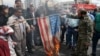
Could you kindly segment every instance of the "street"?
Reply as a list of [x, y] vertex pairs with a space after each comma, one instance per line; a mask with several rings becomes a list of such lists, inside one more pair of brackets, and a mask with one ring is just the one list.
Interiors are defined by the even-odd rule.
[[[99, 40], [97, 48], [97, 56], [100, 56], [100, 40]], [[92, 47], [90, 45], [88, 52], [89, 56], [90, 55], [92, 51]]]
[[[45, 56], [45, 51], [44, 53], [43, 47], [40, 46], [36, 47], [36, 48], [33, 55], [32, 53], [30, 56]], [[71, 50], [69, 49], [67, 49], [66, 45], [62, 45], [60, 51], [60, 56], [70, 56], [71, 52]]]
[[[60, 56], [71, 56], [70, 54], [71, 54], [72, 51], [70, 49], [67, 49], [67, 46], [64, 44], [61, 45]], [[35, 50], [33, 54], [30, 54], [30, 56], [45, 56], [45, 53], [44, 50], [42, 46], [38, 46], [35, 48]], [[97, 56], [100, 56], [100, 41], [99, 40], [98, 47], [97, 47]], [[92, 50], [93, 50], [91, 49], [92, 47], [91, 46], [89, 47], [88, 53], [90, 55]], [[29, 56], [29, 55], [28, 56]]]

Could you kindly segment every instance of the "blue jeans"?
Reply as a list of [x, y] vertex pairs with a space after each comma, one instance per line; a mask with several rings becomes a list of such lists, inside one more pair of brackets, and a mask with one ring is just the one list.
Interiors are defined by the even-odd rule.
[[[70, 46], [76, 46], [78, 36], [78, 32], [74, 30], [78, 28], [77, 27], [73, 27], [72, 29], [72, 27], [68, 27], [67, 33], [66, 36], [66, 44]], [[73, 40], [72, 38], [73, 35]]]
[[92, 54], [95, 54], [94, 56], [96, 56], [96, 51], [97, 44], [100, 38], [100, 32], [95, 32], [93, 36], [92, 43]]

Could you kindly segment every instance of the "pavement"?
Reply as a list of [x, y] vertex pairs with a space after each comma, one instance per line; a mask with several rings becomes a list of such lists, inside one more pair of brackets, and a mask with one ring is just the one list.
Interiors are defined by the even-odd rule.
[[[27, 56], [45, 56], [45, 54], [44, 50], [42, 46], [36, 46], [35, 50], [34, 48], [34, 53], [33, 54], [29, 54], [29, 52]], [[60, 56], [71, 56], [71, 52], [72, 52], [70, 49], [66, 48], [68, 47], [64, 44], [61, 45]], [[100, 56], [100, 40], [97, 47], [97, 56]], [[92, 48], [90, 45], [88, 52], [89, 55], [91, 56]]]
[[[42, 46], [37, 46], [35, 49], [33, 54], [29, 54], [29, 52], [27, 56], [45, 56], [45, 54], [44, 50]], [[61, 47], [60, 52], [60, 56], [70, 56], [71, 52], [71, 50], [66, 48], [68, 47], [67, 46], [62, 44]]]
[[[97, 56], [100, 56], [100, 40], [99, 40], [97, 48], [97, 54], [96, 52]], [[91, 55], [92, 51], [92, 44], [89, 48], [88, 53], [88, 55]]]

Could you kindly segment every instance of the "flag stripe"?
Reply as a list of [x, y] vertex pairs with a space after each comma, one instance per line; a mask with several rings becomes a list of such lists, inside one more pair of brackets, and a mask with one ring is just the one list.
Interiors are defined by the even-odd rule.
[[[46, 38], [49, 40], [48, 30], [49, 30], [47, 26], [47, 23], [45, 18], [43, 21], [44, 22], [44, 26], [46, 34]], [[50, 45], [50, 41], [47, 41], [49, 45]]]
[[44, 42], [46, 42], [43, 34], [43, 31], [40, 18], [38, 19], [38, 23], [40, 31], [41, 37], [43, 44], [44, 48], [47, 49], [46, 47], [46, 43]]
[[49, 23], [47, 19], [49, 18], [45, 18], [44, 22], [46, 31], [47, 36], [48, 40], [49, 47], [52, 48], [51, 44], [49, 44], [53, 41], [49, 38], [51, 38], [50, 35], [49, 31], [50, 33], [49, 29], [50, 30], [48, 23]]
[[46, 33], [45, 24], [44, 20], [46, 19], [42, 18], [41, 21], [42, 21], [41, 25], [42, 24], [44, 37], [46, 42], [46, 46], [48, 50], [50, 49], [49, 46], [50, 48], [49, 43], [48, 41], [49, 41]]
[[47, 21], [46, 21], [48, 25], [49, 32], [48, 33], [49, 35], [50, 45], [52, 49], [54, 48], [53, 39], [51, 31], [51, 28], [49, 18], [47, 16]]
[[43, 19], [39, 18], [41, 19], [37, 19], [40, 21], [38, 21], [40, 30], [41, 36], [42, 41], [45, 49], [47, 51], [49, 51], [49, 46], [47, 45], [49, 45], [47, 41], [48, 41], [47, 36], [45, 31]]

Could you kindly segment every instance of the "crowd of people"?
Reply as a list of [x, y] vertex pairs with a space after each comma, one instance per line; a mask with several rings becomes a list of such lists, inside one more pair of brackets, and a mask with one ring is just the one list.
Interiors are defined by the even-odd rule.
[[[96, 49], [99, 39], [99, 34], [100, 36], [99, 31], [99, 20], [100, 12], [98, 11], [100, 11], [99, 7], [98, 9], [90, 10], [82, 9], [78, 10], [78, 14], [75, 14], [75, 11], [73, 12], [68, 12], [61, 17], [62, 20], [60, 21], [62, 22], [61, 27], [62, 32], [61, 37], [61, 44], [64, 40], [64, 35], [66, 32], [66, 44], [68, 47], [68, 49], [72, 49], [73, 51], [72, 56], [88, 56], [87, 52], [90, 45], [91, 45], [91, 40], [92, 42], [92, 52], [91, 56], [96, 56]], [[69, 10], [71, 11], [71, 9]]]
[[[0, 5], [0, 56], [25, 56], [26, 54], [27, 49], [29, 53], [34, 53], [33, 49], [35, 49], [35, 45], [42, 45], [42, 42], [40, 38], [41, 36], [40, 37], [39, 27], [37, 22], [37, 18], [43, 16], [41, 17], [46, 16], [57, 13], [58, 15], [59, 13], [61, 24], [61, 30], [60, 43], [62, 44], [64, 41], [65, 36], [66, 38], [66, 47], [73, 50], [72, 55], [73, 56], [88, 56], [87, 53], [88, 49], [90, 45], [90, 41], [92, 41], [92, 56], [96, 56], [96, 50], [97, 44], [99, 40], [100, 32], [100, 9], [95, 9], [90, 11], [88, 10], [82, 9], [84, 8], [77, 10], [79, 11], [75, 10], [73, 11], [71, 10], [75, 8], [68, 9], [70, 10], [64, 13], [60, 13], [56, 6], [55, 7], [51, 7], [49, 8], [46, 3], [44, 6], [40, 6], [36, 11], [33, 5], [29, 5], [31, 6], [25, 10], [23, 8], [21, 0], [16, 0], [15, 2], [15, 6], [13, 7], [9, 7], [4, 5]], [[59, 54], [55, 55], [58, 56], [59, 56]], [[46, 56], [50, 56], [52, 55], [48, 55]], [[46, 2], [48, 2], [47, 0]]]

